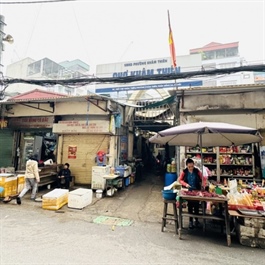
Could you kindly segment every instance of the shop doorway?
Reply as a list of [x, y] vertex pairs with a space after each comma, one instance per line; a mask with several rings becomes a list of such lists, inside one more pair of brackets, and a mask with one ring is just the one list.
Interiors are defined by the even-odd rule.
[[24, 170], [25, 168], [26, 161], [28, 160], [31, 155], [37, 155], [38, 160], [40, 164], [49, 159], [52, 159], [54, 163], [56, 160], [57, 139], [57, 135], [52, 133], [53, 132], [34, 131], [36, 132], [25, 132], [21, 133], [20, 146], [20, 153], [18, 161], [17, 161], [19, 169]]

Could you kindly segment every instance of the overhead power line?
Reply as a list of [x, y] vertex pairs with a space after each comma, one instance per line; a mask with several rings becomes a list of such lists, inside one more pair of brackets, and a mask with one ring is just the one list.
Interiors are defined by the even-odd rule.
[[9, 2], [5, 1], [0, 1], [0, 4], [38, 4], [49, 3], [64, 2], [68, 2], [79, 1], [77, 0], [42, 0], [38, 1], [7, 1]]
[[260, 65], [254, 65], [237, 67], [221, 69], [217, 69], [200, 71], [193, 71], [180, 73], [162, 74], [136, 76], [116, 77], [107, 77], [103, 78], [93, 77], [88, 78], [68, 79], [57, 79], [53, 80], [49, 79], [47, 80], [25, 79], [12, 78], [12, 79], [5, 78], [0, 80], [0, 85], [7, 87], [8, 85], [13, 84], [20, 83], [36, 85], [43, 86], [53, 86], [58, 84], [64, 86], [75, 86], [73, 87], [88, 85], [86, 84], [107, 83], [114, 83], [119, 84], [126, 83], [130, 83], [138, 81], [154, 81], [173, 80], [184, 79], [194, 77], [199, 77], [215, 75], [222, 74], [230, 74], [238, 72], [265, 72], [265, 63]]

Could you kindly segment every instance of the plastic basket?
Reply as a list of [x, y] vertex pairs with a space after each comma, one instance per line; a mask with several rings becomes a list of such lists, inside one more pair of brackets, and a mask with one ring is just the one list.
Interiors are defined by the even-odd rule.
[[117, 166], [119, 167], [115, 167], [115, 171], [118, 172], [119, 172], [119, 174], [122, 178], [124, 175], [125, 167], [121, 167]]
[[164, 199], [169, 200], [175, 200], [176, 198], [176, 193], [175, 193], [171, 190], [162, 190], [162, 195]]

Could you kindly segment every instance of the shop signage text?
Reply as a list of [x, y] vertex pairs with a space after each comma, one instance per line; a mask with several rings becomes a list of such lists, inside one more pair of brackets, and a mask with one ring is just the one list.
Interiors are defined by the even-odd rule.
[[16, 128], [52, 128], [53, 120], [54, 122], [54, 117], [48, 117], [45, 116], [41, 117], [31, 117], [15, 118], [11, 118], [9, 122], [9, 127]]
[[156, 89], [160, 89], [164, 88], [164, 89], [168, 88], [185, 87], [189, 87], [202, 86], [203, 82], [200, 80], [196, 81], [188, 81], [173, 83], [175, 82], [169, 83], [161, 83], [144, 85], [126, 86], [121, 86], [102, 88], [98, 88], [95, 90], [97, 94], [98, 93], [109, 92], [120, 91], [139, 90]]
[[109, 121], [87, 120], [89, 121], [79, 121], [75, 120], [73, 121], [61, 121], [57, 124], [53, 124], [53, 133], [69, 134], [78, 133], [109, 133]]
[[166, 74], [179, 73], [181, 72], [180, 67], [172, 68], [174, 67], [164, 67], [166, 68], [148, 69], [144, 68], [132, 71], [127, 70], [122, 72], [114, 72], [112, 75], [112, 77], [119, 77], [136, 76], [145, 76], [159, 74], [159, 75]]

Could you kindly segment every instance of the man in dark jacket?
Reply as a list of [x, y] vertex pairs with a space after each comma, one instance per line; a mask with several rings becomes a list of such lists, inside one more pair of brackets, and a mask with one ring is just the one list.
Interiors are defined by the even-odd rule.
[[[186, 167], [180, 175], [179, 177], [179, 181], [181, 185], [191, 190], [201, 190], [201, 188], [202, 174], [200, 170], [194, 166], [194, 161], [190, 158], [186, 160]], [[199, 202], [197, 201], [188, 201], [188, 212], [191, 214], [199, 214]], [[193, 219], [194, 218], [190, 217], [189, 228], [193, 230], [194, 225], [193, 224]], [[197, 217], [196, 219], [195, 217], [195, 225], [196, 227], [200, 226], [200, 224]]]
[[65, 163], [64, 166], [64, 168], [60, 170], [60, 171], [57, 178], [57, 187], [60, 188], [63, 186], [65, 186], [66, 189], [69, 189], [71, 178], [71, 171], [69, 169], [70, 166], [69, 163]]

